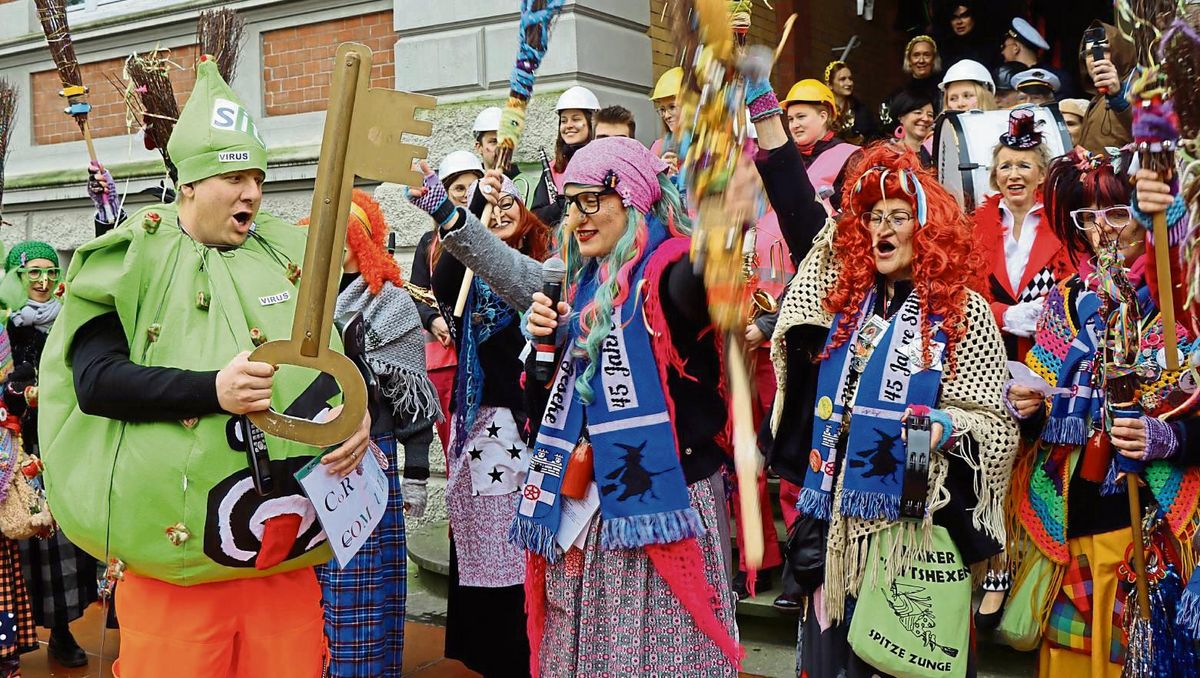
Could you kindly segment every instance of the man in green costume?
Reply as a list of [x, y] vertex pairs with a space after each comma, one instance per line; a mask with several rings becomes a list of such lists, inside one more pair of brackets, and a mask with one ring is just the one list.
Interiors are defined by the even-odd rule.
[[[330, 559], [324, 534], [292, 474], [320, 452], [315, 448], [266, 435], [271, 483], [258, 491], [247, 460], [247, 413], [273, 408], [295, 417], [319, 418], [338, 406], [340, 391], [331, 377], [296, 367], [250, 362], [247, 353], [257, 344], [290, 335], [306, 232], [259, 211], [268, 154], [254, 121], [209, 60], [201, 58], [195, 87], [168, 145], [179, 172], [177, 202], [142, 209], [116, 229], [78, 249], [68, 272], [64, 308], [48, 340], [42, 362], [41, 436], [49, 502], [60, 527], [81, 548], [126, 570], [116, 596], [122, 627], [121, 657], [114, 669], [122, 678], [214, 676], [318, 676], [321, 670], [322, 618], [320, 591], [311, 566]], [[323, 458], [330, 473], [350, 473], [368, 446], [369, 419], [351, 438]]]

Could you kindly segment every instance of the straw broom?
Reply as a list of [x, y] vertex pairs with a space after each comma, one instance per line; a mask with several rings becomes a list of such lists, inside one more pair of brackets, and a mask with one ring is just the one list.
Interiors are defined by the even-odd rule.
[[91, 161], [98, 162], [88, 124], [88, 115], [91, 109], [88, 99], [88, 88], [83, 84], [68, 24], [65, 0], [34, 0], [45, 37], [63, 87], [59, 94], [67, 99], [68, 105], [65, 112], [75, 118], [84, 137]]
[[197, 24], [197, 42], [199, 49], [199, 54], [212, 56], [223, 79], [229, 84], [233, 81], [245, 26], [245, 21], [233, 8], [224, 7], [214, 9], [204, 10], [199, 13]]
[[15, 116], [18, 91], [15, 85], [5, 78], [0, 78], [0, 223], [3, 223], [2, 215], [3, 210], [4, 172], [9, 150], [9, 145], [12, 132], [12, 124]]

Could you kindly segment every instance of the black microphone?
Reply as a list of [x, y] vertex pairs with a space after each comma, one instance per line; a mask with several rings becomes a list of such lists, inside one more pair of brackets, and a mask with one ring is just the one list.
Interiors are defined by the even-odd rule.
[[[548, 382], [554, 373], [555, 367], [556, 331], [547, 336], [534, 339], [535, 361], [533, 369], [533, 377], [540, 382]], [[544, 262], [542, 267], [543, 287], [542, 293], [550, 299], [551, 309], [556, 311], [561, 296], [566, 267], [562, 259], [553, 257]]]

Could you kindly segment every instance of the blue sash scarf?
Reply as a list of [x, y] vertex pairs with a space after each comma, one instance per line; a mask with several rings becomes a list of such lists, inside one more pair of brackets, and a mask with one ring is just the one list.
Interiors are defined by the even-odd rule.
[[1092, 427], [1100, 425], [1103, 396], [1095, 389], [1096, 359], [1098, 352], [1099, 339], [1104, 333], [1104, 320], [1100, 314], [1101, 298], [1095, 293], [1085, 288], [1076, 294], [1067, 295], [1063, 311], [1069, 320], [1071, 310], [1067, 305], [1073, 303], [1080, 324], [1057, 375], [1056, 386], [1070, 389], [1071, 393], [1052, 396], [1051, 409], [1041, 435], [1043, 441], [1058, 444], [1084, 445], [1092, 433]]
[[[559, 557], [555, 541], [561, 514], [560, 487], [567, 460], [586, 429], [593, 449], [594, 477], [600, 490], [601, 544], [604, 549], [634, 549], [650, 544], [666, 544], [701, 535], [704, 531], [699, 515], [691, 506], [687, 486], [679, 460], [676, 438], [642, 310], [643, 294], [631, 294], [622, 306], [613, 310], [613, 328], [602, 346], [599, 365], [590, 382], [596, 400], [585, 406], [574, 391], [575, 380], [587, 365], [584, 359], [573, 358], [571, 348], [581, 333], [577, 321], [572, 323], [534, 448], [535, 452], [510, 533], [510, 541], [553, 562]], [[581, 284], [572, 307], [582, 310], [595, 293], [595, 278]], [[631, 280], [642, 281], [648, 255]]]
[[479, 277], [474, 276], [469, 294], [462, 326], [458, 368], [455, 382], [455, 411], [453, 419], [453, 439], [449, 457], [454, 460], [460, 455], [467, 442], [466, 436], [475, 422], [481, 403], [485, 377], [479, 354], [479, 347], [511, 324], [516, 316], [515, 311]]
[[[838, 464], [838, 442], [844, 423], [848, 424], [841, 510], [843, 515], [865, 519], [898, 519], [907, 451], [901, 439], [901, 417], [909, 405], [936, 406], [940, 391], [946, 337], [940, 327], [940, 317], [930, 318], [937, 330], [931, 344], [932, 366], [922, 368], [919, 301], [914, 290], [891, 321], [884, 322], [869, 313], [875, 303], [875, 293], [868, 294], [860, 314], [860, 324], [851, 337], [822, 363], [819, 371], [810, 463], [796, 508], [804, 514], [826, 520], [830, 519], [834, 477]], [[852, 372], [861, 372], [848, 422], [846, 415]], [[832, 337], [842, 316], [835, 316], [830, 331]]]

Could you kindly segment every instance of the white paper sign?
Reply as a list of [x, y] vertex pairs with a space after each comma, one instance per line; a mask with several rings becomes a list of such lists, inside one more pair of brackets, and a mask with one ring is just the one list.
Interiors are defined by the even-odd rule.
[[375, 455], [369, 450], [363, 457], [357, 468], [348, 476], [340, 478], [328, 471], [328, 467], [321, 464], [319, 455], [294, 475], [314, 507], [340, 568], [344, 568], [359, 550], [380, 522], [387, 507], [389, 492], [387, 478]]
[[600, 502], [598, 488], [596, 482], [591, 482], [584, 498], [580, 500], [564, 497], [562, 499], [561, 517], [558, 531], [555, 537], [556, 541], [565, 553], [573, 546], [582, 549], [586, 542], [586, 536], [592, 520], [599, 508]]

